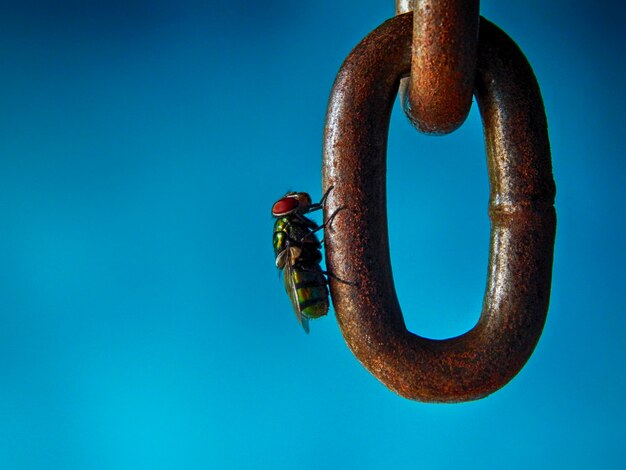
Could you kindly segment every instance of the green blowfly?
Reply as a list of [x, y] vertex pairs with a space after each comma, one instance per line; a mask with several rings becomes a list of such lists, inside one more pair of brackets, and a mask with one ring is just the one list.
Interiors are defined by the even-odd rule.
[[319, 225], [304, 215], [311, 212], [322, 209], [328, 192], [324, 196], [319, 203], [313, 204], [309, 195], [304, 192], [289, 192], [272, 206], [272, 216], [277, 219], [274, 224], [273, 239], [273, 245], [277, 268], [283, 270], [284, 284], [299, 322], [307, 334], [309, 330], [309, 319], [315, 319], [326, 315], [329, 307], [329, 298], [328, 283], [325, 272], [320, 268], [321, 256], [321, 244], [315, 233], [331, 222], [335, 214], [324, 225]]

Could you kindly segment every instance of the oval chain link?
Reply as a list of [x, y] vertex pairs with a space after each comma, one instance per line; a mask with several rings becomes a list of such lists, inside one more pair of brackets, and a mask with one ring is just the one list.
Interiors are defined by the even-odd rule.
[[327, 268], [339, 278], [354, 281], [354, 285], [330, 278], [330, 289], [339, 325], [349, 347], [362, 364], [388, 387], [405, 397], [428, 402], [457, 402], [481, 398], [500, 388], [514, 377], [530, 357], [541, 335], [549, 304], [556, 215], [553, 205], [555, 193], [546, 120], [540, 90], [530, 66], [516, 44], [496, 26], [481, 18], [476, 75], [474, 87], [484, 126], [490, 187], [489, 215], [491, 220], [490, 250], [487, 285], [480, 319], [475, 327], [459, 337], [442, 340], [424, 338], [407, 331], [395, 291], [389, 254], [386, 205], [386, 150], [390, 116], [400, 79], [408, 74], [412, 64], [413, 14], [407, 13], [389, 20], [367, 36], [348, 56], [338, 74], [330, 97], [324, 139], [323, 190], [333, 187], [324, 210], [326, 217], [343, 208], [325, 234]]
[[463, 123], [467, 116], [471, 106], [476, 66], [479, 18], [479, 0], [396, 0], [396, 15], [414, 11], [413, 20], [411, 69], [410, 77], [402, 80], [400, 91], [401, 102], [406, 115], [417, 129], [424, 133], [437, 134], [445, 134], [454, 131]]

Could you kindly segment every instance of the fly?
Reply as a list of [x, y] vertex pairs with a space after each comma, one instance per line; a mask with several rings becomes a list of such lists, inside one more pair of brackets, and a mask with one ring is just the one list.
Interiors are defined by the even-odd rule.
[[315, 233], [323, 228], [332, 221], [337, 212], [331, 216], [325, 224], [320, 225], [308, 218], [305, 214], [322, 209], [329, 190], [319, 203], [313, 204], [308, 193], [302, 192], [289, 192], [272, 206], [272, 216], [277, 219], [274, 224], [273, 239], [273, 245], [277, 268], [283, 271], [284, 285], [298, 320], [305, 332], [309, 333], [309, 320], [319, 318], [327, 314], [329, 307], [329, 298], [328, 283], [325, 272], [320, 268], [321, 256], [321, 243]]

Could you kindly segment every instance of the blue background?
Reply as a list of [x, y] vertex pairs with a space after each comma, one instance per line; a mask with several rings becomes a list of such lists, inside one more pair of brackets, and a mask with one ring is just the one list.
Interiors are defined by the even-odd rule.
[[[360, 366], [346, 347], [333, 316], [314, 322], [308, 337], [299, 329], [273, 264], [270, 207], [289, 188], [321, 196], [321, 141], [328, 95], [340, 63], [358, 41], [393, 13], [393, 1], [239, 2], [83, 1], [24, 1], [0, 6], [0, 468], [293, 468], [540, 467], [561, 468], [624, 467], [626, 305], [623, 140], [625, 9], [622, 2], [603, 2], [601, 9], [584, 2], [482, 1], [481, 13], [507, 31], [527, 54], [542, 87], [550, 127], [557, 195], [558, 226], [551, 305], [543, 337], [527, 366], [507, 387], [483, 400], [459, 405], [430, 405], [407, 401], [388, 391]], [[475, 106], [465, 126], [447, 138], [419, 136], [396, 106], [389, 137], [389, 197], [391, 249], [397, 288], [409, 329], [427, 337], [445, 338], [471, 329], [479, 315], [485, 283], [489, 229], [487, 210], [488, 185], [480, 120]]]

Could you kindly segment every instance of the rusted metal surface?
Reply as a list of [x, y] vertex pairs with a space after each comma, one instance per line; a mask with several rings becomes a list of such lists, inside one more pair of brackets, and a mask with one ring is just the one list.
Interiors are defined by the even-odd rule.
[[396, 14], [414, 11], [411, 72], [410, 77], [401, 81], [400, 94], [404, 111], [417, 129], [424, 133], [443, 134], [451, 132], [460, 126], [466, 118], [471, 105], [476, 63], [479, 19], [479, 0], [396, 0]]
[[553, 205], [555, 192], [545, 114], [539, 89], [530, 66], [513, 41], [493, 24], [481, 18], [475, 91], [484, 124], [490, 187], [489, 215], [492, 223], [487, 286], [481, 316], [476, 326], [461, 336], [444, 340], [432, 340], [415, 335], [406, 329], [394, 287], [389, 254], [386, 207], [386, 149], [390, 115], [400, 79], [409, 73], [411, 58], [412, 14], [408, 13], [389, 20], [364, 39], [346, 59], [334, 84], [328, 110], [324, 144], [323, 182], [324, 190], [334, 185], [325, 208], [325, 217], [344, 207], [325, 234], [327, 268], [339, 278], [357, 282], [351, 285], [330, 279], [330, 288], [338, 322], [347, 344], [362, 364], [387, 386], [404, 397], [429, 402], [457, 402], [481, 398], [500, 388], [515, 376], [532, 354], [544, 325], [549, 302], [556, 217]]

